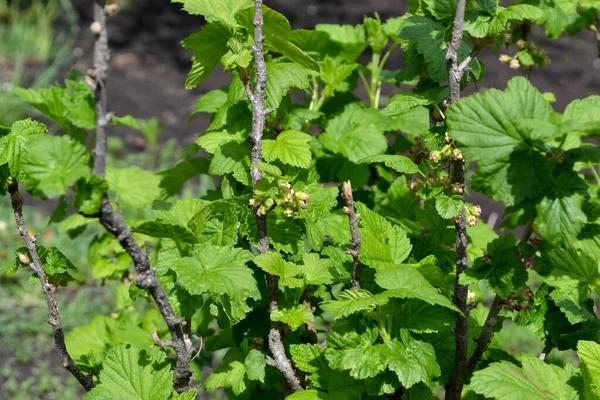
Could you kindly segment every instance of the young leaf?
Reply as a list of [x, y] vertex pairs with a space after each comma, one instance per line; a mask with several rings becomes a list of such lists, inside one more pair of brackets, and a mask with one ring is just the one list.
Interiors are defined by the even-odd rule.
[[449, 196], [442, 194], [435, 197], [436, 209], [442, 218], [448, 219], [456, 217], [460, 214], [464, 207], [464, 200], [459, 196]]
[[493, 363], [486, 368], [475, 373], [471, 381], [470, 389], [479, 394], [502, 400], [520, 400], [526, 398], [545, 400], [554, 400], [563, 399], [574, 400], [578, 398], [577, 392], [568, 383], [569, 376], [567, 372], [558, 366], [548, 364], [527, 353], [522, 353], [522, 368], [508, 362]]
[[293, 308], [287, 309], [279, 309], [271, 313], [271, 320], [274, 321], [282, 322], [290, 326], [293, 332], [308, 322], [314, 322], [314, 315], [305, 305], [299, 304]]
[[169, 398], [173, 392], [172, 385], [172, 375], [170, 366], [165, 353], [157, 349], [150, 351], [143, 350], [129, 345], [119, 344], [114, 346], [108, 351], [100, 372], [100, 382], [96, 387], [86, 394], [84, 398], [93, 400], [109, 398], [117, 400], [163, 400]]
[[389, 369], [397, 374], [399, 380], [405, 388], [409, 388], [419, 382], [423, 382], [433, 388], [433, 380], [441, 375], [441, 371], [436, 359], [436, 355], [433, 346], [428, 343], [414, 339], [407, 330], [401, 329], [399, 339], [393, 339], [387, 344], [389, 348]]
[[74, 205], [79, 211], [85, 214], [94, 214], [99, 211], [104, 195], [106, 194], [109, 188], [107, 182], [103, 179], [96, 175], [90, 175], [86, 178], [78, 181], [73, 188], [75, 192]]
[[308, 144], [311, 140], [311, 136], [305, 133], [298, 131], [288, 130], [279, 134], [275, 140], [271, 140], [267, 139], [263, 140], [263, 156], [267, 162], [271, 162], [277, 159], [283, 163], [302, 168], [309, 168], [311, 161], [311, 152]]
[[214, 390], [223, 387], [231, 387], [235, 395], [239, 395], [245, 391], [248, 385], [246, 374], [246, 369], [244, 356], [240, 350], [236, 348], [231, 348], [224, 357], [222, 363], [211, 374], [204, 383], [204, 388], [207, 390]]
[[363, 289], [356, 289], [347, 289], [340, 293], [337, 300], [332, 300], [321, 303], [321, 307], [327, 312], [334, 314], [337, 317], [346, 317], [360, 311], [372, 311], [379, 305], [387, 304], [388, 300], [384, 296], [374, 295], [368, 291]]
[[252, 348], [248, 353], [244, 362], [248, 379], [258, 381], [263, 383], [265, 382], [266, 370], [265, 355], [258, 350]]
[[[199, 85], [208, 77], [227, 51], [227, 42], [231, 35], [230, 30], [217, 21], [203, 26], [202, 30], [189, 36], [182, 41], [182, 46], [187, 49], [194, 51], [193, 62], [192, 66], [185, 83], [186, 89], [191, 89]], [[200, 0], [195, 3], [202, 3], [212, 1], [222, 3], [218, 0]], [[185, 0], [188, 4], [193, 2]], [[224, 1], [226, 5], [230, 1]]]
[[208, 292], [212, 295], [227, 295], [235, 302], [240, 302], [251, 296], [256, 288], [256, 283], [251, 270], [245, 264], [252, 259], [252, 254], [248, 251], [231, 247], [224, 247], [208, 246], [194, 252], [194, 257], [186, 257], [175, 261], [171, 268], [177, 273], [178, 281], [192, 294], [203, 294]]
[[299, 266], [295, 264], [284, 260], [280, 253], [272, 251], [255, 257], [253, 261], [256, 265], [269, 274], [278, 276], [282, 285], [292, 288], [303, 286], [303, 279], [296, 277], [300, 274], [301, 270]]
[[318, 254], [313, 253], [303, 255], [303, 266], [301, 266], [301, 272], [304, 276], [305, 282], [308, 284], [317, 285], [332, 284], [334, 280], [334, 277], [330, 271], [334, 261], [328, 258], [320, 258]]
[[17, 121], [13, 123], [7, 133], [0, 137], [0, 165], [7, 164], [11, 176], [15, 177], [18, 181], [22, 181], [25, 177], [21, 167], [21, 160], [27, 151], [27, 144], [30, 140], [35, 139], [47, 132], [46, 126], [38, 122], [32, 121], [30, 118], [25, 120]]
[[236, 22], [235, 15], [241, 10], [248, 8], [252, 6], [252, 0], [171, 0], [175, 3], [183, 3], [183, 9], [192, 15], [203, 15], [208, 22], [219, 22], [228, 27], [233, 28], [239, 27], [238, 23]]
[[144, 170], [136, 166], [125, 168], [120, 168], [106, 167], [106, 178], [111, 192], [116, 192], [117, 196], [117, 201], [132, 208], [142, 208], [147, 206], [160, 197], [161, 193], [160, 184], [162, 178], [150, 171]]
[[393, 169], [398, 172], [403, 173], [412, 174], [418, 172], [418, 166], [409, 158], [405, 156], [399, 155], [392, 155], [385, 154], [381, 155], [376, 155], [363, 158], [357, 161], [358, 164], [366, 164], [382, 162], [387, 166]]
[[327, 32], [330, 36], [332, 41], [337, 44], [343, 49], [340, 55], [349, 62], [354, 62], [363, 52], [367, 46], [366, 34], [362, 25], [355, 26], [347, 25], [323, 24], [319, 24], [314, 28], [318, 31]]
[[394, 267], [403, 262], [409, 256], [412, 247], [405, 231], [397, 225], [393, 225], [384, 218], [369, 209], [363, 204], [357, 202], [357, 209], [361, 216], [359, 222], [362, 244], [359, 256], [360, 261], [369, 266], [376, 269], [382, 269]]
[[580, 366], [584, 380], [585, 390], [586, 394], [590, 392], [588, 395], [590, 399], [600, 398], [600, 345], [592, 341], [579, 340], [577, 347], [578, 354], [582, 362]]
[[265, 107], [269, 108], [278, 109], [283, 98], [288, 92], [291, 86], [302, 89], [306, 89], [309, 85], [308, 74], [309, 70], [293, 63], [273, 62], [267, 62], [267, 74], [269, 78], [267, 82], [266, 93]]
[[22, 168], [27, 177], [27, 189], [41, 192], [45, 197], [55, 197], [65, 194], [68, 188], [79, 179], [88, 175], [90, 170], [87, 164], [88, 155], [84, 146], [67, 136], [42, 136], [27, 144], [27, 152], [22, 160]]

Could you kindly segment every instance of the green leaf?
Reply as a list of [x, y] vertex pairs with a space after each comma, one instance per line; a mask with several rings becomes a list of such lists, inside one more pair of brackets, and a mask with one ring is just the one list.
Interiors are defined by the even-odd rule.
[[325, 231], [332, 216], [331, 209], [337, 205], [337, 199], [339, 195], [339, 190], [335, 187], [324, 188], [320, 183], [314, 182], [310, 184], [306, 184], [302, 182], [299, 182], [294, 185], [294, 190], [304, 192], [310, 195], [310, 198], [305, 209], [300, 209], [299, 212], [306, 229], [306, 235], [311, 248], [318, 251], [322, 248]]
[[388, 299], [382, 296], [374, 295], [368, 291], [363, 289], [353, 289], [347, 289], [340, 293], [337, 300], [323, 301], [320, 306], [327, 312], [334, 314], [337, 317], [346, 317], [352, 314], [362, 311], [372, 311], [379, 305], [387, 304]]
[[442, 194], [436, 196], [435, 201], [436, 209], [441, 217], [446, 219], [450, 219], [459, 216], [464, 207], [464, 201], [461, 196], [456, 195], [450, 196]]
[[231, 247], [218, 247], [210, 245], [194, 253], [194, 257], [187, 257], [174, 261], [172, 268], [177, 274], [179, 282], [192, 294], [210, 293], [212, 295], [227, 295], [234, 301], [242, 301], [251, 296], [256, 287], [256, 281], [253, 276], [252, 270], [245, 265], [252, 259], [252, 255], [249, 251]]
[[185, 11], [192, 15], [203, 15], [208, 22], [219, 22], [226, 26], [233, 28], [239, 27], [238, 23], [236, 22], [235, 15], [241, 10], [248, 8], [252, 6], [252, 0], [171, 0], [175, 3], [182, 3]]
[[21, 160], [23, 170], [27, 176], [27, 186], [28, 190], [40, 191], [45, 197], [55, 197], [65, 194], [69, 186], [79, 179], [88, 175], [90, 170], [87, 164], [88, 156], [85, 147], [68, 136], [42, 136], [27, 144], [27, 152]]
[[358, 164], [366, 164], [382, 162], [387, 166], [393, 169], [398, 172], [402, 173], [413, 174], [419, 170], [417, 165], [409, 158], [405, 156], [397, 155], [392, 155], [385, 154], [381, 155], [376, 155], [363, 158], [357, 161]]
[[269, 274], [278, 276], [282, 285], [292, 288], [298, 287], [302, 287], [303, 283], [302, 279], [297, 277], [301, 273], [301, 268], [295, 264], [284, 260], [280, 253], [272, 251], [270, 251], [254, 258], [254, 263], [263, 270]]
[[354, 70], [359, 66], [355, 63], [347, 64], [343, 59], [326, 56], [320, 67], [320, 77], [325, 85], [320, 95], [325, 98], [333, 96], [335, 92], [348, 92], [351, 88], [348, 79], [352, 74]]
[[267, 62], [267, 72], [268, 78], [265, 95], [265, 107], [269, 108], [278, 109], [283, 98], [288, 92], [291, 86], [301, 89], [305, 89], [309, 87], [308, 71], [306, 68], [292, 63], [272, 62]]
[[[424, 58], [428, 65], [429, 75], [432, 80], [436, 82], [440, 82], [444, 81], [448, 78], [448, 74], [445, 59], [447, 51], [447, 45], [444, 40], [446, 27], [427, 18], [422, 16], [407, 16], [403, 21], [401, 29], [398, 34], [400, 38], [415, 44], [418, 51]], [[458, 55], [459, 63], [470, 53], [469, 47], [465, 42], [461, 42]]]
[[311, 136], [300, 131], [288, 130], [279, 134], [275, 140], [271, 140], [267, 139], [263, 140], [263, 156], [267, 162], [271, 162], [277, 159], [283, 163], [302, 168], [309, 168], [312, 159], [310, 148], [308, 144], [311, 140]]
[[96, 104], [94, 94], [84, 79], [72, 80], [69, 79], [65, 81], [66, 88], [62, 97], [62, 101], [65, 109], [64, 114], [72, 125], [85, 129], [96, 129]]
[[397, 374], [399, 380], [405, 388], [409, 388], [419, 382], [423, 382], [429, 386], [434, 387], [433, 380], [441, 375], [441, 371], [436, 359], [436, 355], [432, 345], [422, 341], [416, 340], [409, 334], [407, 330], [403, 329], [400, 332], [400, 340], [394, 339], [390, 340], [387, 345], [390, 349], [389, 354], [389, 369]]
[[140, 400], [163, 400], [169, 398], [173, 392], [172, 385], [172, 376], [170, 364], [165, 353], [157, 349], [148, 351], [127, 345], [119, 344], [111, 348], [104, 359], [100, 373], [100, 383], [93, 389], [85, 395], [85, 399], [91, 399]]
[[250, 167], [250, 151], [247, 143], [241, 143], [232, 141], [232, 142], [223, 144], [218, 148], [216, 149], [210, 165], [210, 172], [217, 175], [223, 175], [232, 173], [235, 179], [243, 184], [250, 185], [251, 182], [249, 173]]
[[[308, 54], [289, 41], [289, 37], [292, 32], [289, 22], [283, 15], [263, 5], [263, 36], [266, 38], [264, 42], [266, 49], [274, 51], [281, 54], [302, 67], [316, 71], [319, 70], [318, 65]], [[249, 32], [254, 32], [254, 7], [240, 11], [236, 16], [236, 20]]]
[[[189, 36], [182, 41], [182, 46], [187, 49], [194, 51], [193, 62], [192, 66], [185, 83], [186, 89], [192, 89], [205, 81], [227, 51], [227, 42], [231, 36], [229, 29], [217, 22], [205, 24], [202, 30]], [[231, 2], [229, 1], [221, 2], [220, 0], [193, 0], [188, 3], [197, 3], [212, 2], [226, 4]]]
[[469, 160], [478, 162], [476, 178], [478, 190], [498, 201], [503, 201], [510, 206], [527, 199], [532, 199], [543, 193], [549, 180], [549, 171], [545, 157], [545, 143], [549, 138], [545, 137], [538, 131], [524, 126], [520, 121], [530, 119], [551, 122], [552, 108], [539, 92], [525, 78], [517, 77], [510, 80], [504, 92], [493, 89], [489, 89], [482, 93], [472, 95], [454, 104], [447, 110], [446, 119], [450, 135], [461, 143], [460, 148]]
[[359, 224], [362, 243], [359, 255], [359, 260], [363, 263], [375, 269], [382, 269], [394, 267], [403, 262], [409, 256], [412, 246], [405, 232], [399, 225], [393, 225], [383, 217], [368, 209], [364, 204], [357, 202], [357, 210], [360, 214]]
[[106, 178], [111, 192], [117, 192], [116, 201], [130, 207], [137, 208], [143, 208], [150, 204], [155, 200], [159, 198], [161, 194], [161, 190], [159, 186], [162, 178], [150, 171], [144, 170], [136, 166], [126, 168], [120, 168], [106, 167]]
[[309, 389], [310, 390], [305, 390], [294, 393], [286, 397], [285, 400], [330, 400], [330, 396], [325, 392]]
[[579, 249], [568, 249], [560, 250], [556, 249], [548, 252], [548, 260], [553, 267], [552, 275], [560, 278], [554, 285], [560, 287], [569, 285], [569, 280], [576, 281], [575, 286], [587, 285], [596, 286], [600, 284], [600, 272], [598, 268], [597, 261], [589, 255]]
[[330, 36], [332, 41], [337, 44], [343, 49], [340, 56], [350, 62], [353, 62], [361, 55], [368, 45], [365, 31], [362, 25], [355, 26], [349, 25], [321, 24], [317, 24], [315, 28], [318, 31], [327, 32]]
[[435, 18], [439, 20], [443, 20], [447, 19], [454, 18], [455, 13], [457, 4], [457, 0], [424, 0], [423, 2], [428, 10]]
[[543, 11], [540, 8], [533, 5], [525, 4], [516, 4], [509, 7], [503, 10], [498, 14], [501, 19], [507, 21], [518, 21], [529, 20], [535, 23], [539, 23], [543, 21], [544, 15]]
[[527, 271], [523, 265], [520, 256], [515, 235], [511, 233], [512, 234], [502, 235], [487, 245], [487, 257], [477, 259], [474, 266], [470, 268], [466, 271], [466, 275], [480, 280], [485, 279], [491, 290], [504, 298], [508, 297], [512, 291], [524, 287], [528, 277]]
[[210, 154], [214, 154], [218, 148], [227, 143], [234, 142], [238, 142], [242, 140], [241, 135], [237, 134], [233, 135], [224, 130], [225, 131], [220, 131], [208, 132], [204, 134], [197, 139], [197, 144]]
[[244, 363], [246, 370], [246, 374], [248, 379], [258, 381], [264, 383], [265, 378], [266, 374], [266, 370], [265, 355], [258, 350], [254, 349], [249, 351]]
[[365, 17], [363, 21], [363, 25], [367, 36], [367, 41], [372, 50], [376, 54], [381, 54], [383, 50], [386, 46], [388, 42], [388, 38], [385, 30], [378, 15], [376, 13], [376, 18]]
[[454, 326], [456, 315], [449, 309], [441, 307], [433, 306], [423, 300], [410, 299], [405, 301], [399, 313], [398, 322], [401, 328], [405, 328], [411, 331], [419, 333], [427, 333], [440, 331], [450, 326]]
[[193, 119], [196, 114], [202, 112], [211, 113], [215, 113], [218, 109], [224, 105], [227, 100], [227, 91], [220, 89], [216, 89], [218, 90], [213, 90], [206, 93], [199, 98], [197, 102], [194, 110], [188, 119], [188, 123]]
[[398, 298], [408, 298], [419, 299], [433, 305], [439, 305], [457, 311], [459, 311], [450, 300], [444, 296], [428, 282], [425, 278], [415, 267], [401, 265], [399, 266], [377, 270], [375, 277], [375, 282], [381, 287], [386, 290], [383, 294], [384, 296]]
[[74, 205], [79, 211], [85, 214], [94, 214], [99, 211], [102, 201], [109, 188], [107, 182], [103, 179], [96, 175], [90, 175], [86, 178], [78, 181], [73, 188], [75, 192]]
[[314, 317], [313, 313], [309, 310], [307, 306], [300, 304], [293, 308], [287, 309], [277, 309], [271, 313], [271, 320], [274, 321], [282, 322], [286, 324], [291, 327], [292, 331], [296, 330], [308, 322], [314, 322]]
[[214, 390], [223, 387], [231, 387], [235, 395], [239, 395], [244, 392], [247, 388], [246, 369], [244, 356], [238, 348], [231, 348], [225, 356], [221, 365], [213, 371], [204, 383], [204, 388], [207, 390]]
[[383, 114], [394, 117], [419, 106], [428, 106], [436, 103], [436, 102], [418, 93], [416, 93], [410, 90], [406, 90], [398, 93], [388, 100], [388, 104], [382, 111]]
[[65, 116], [65, 108], [63, 102], [64, 92], [64, 88], [56, 85], [46, 89], [26, 89], [18, 87], [13, 88], [12, 92], [26, 102], [33, 106], [43, 114], [64, 128], [69, 125], [69, 121]]
[[580, 340], [577, 345], [578, 354], [581, 361], [580, 369], [584, 378], [585, 390], [591, 392], [589, 395], [590, 400], [600, 398], [600, 344], [590, 341]]
[[309, 253], [302, 256], [304, 265], [301, 266], [301, 272], [304, 276], [305, 282], [308, 284], [317, 285], [332, 284], [334, 280], [334, 277], [330, 271], [333, 265], [333, 261], [328, 258], [320, 258], [317, 253]]
[[17, 121], [12, 124], [8, 133], [0, 136], [0, 165], [7, 164], [11, 175], [21, 182], [25, 177], [21, 167], [21, 161], [27, 150], [27, 144], [31, 139], [35, 139], [47, 132], [46, 126], [38, 122], [32, 121], [31, 119]]
[[373, 114], [371, 110], [347, 108], [343, 113], [329, 120], [325, 133], [319, 134], [319, 139], [325, 148], [335, 153], [341, 154], [353, 162], [357, 162], [366, 157], [381, 154], [387, 149], [387, 141], [384, 134], [386, 128], [383, 126], [385, 122], [385, 117]]
[[176, 195], [181, 189], [184, 184], [191, 179], [199, 175], [208, 173], [210, 161], [205, 158], [192, 158], [187, 161], [180, 163], [173, 167], [156, 173], [156, 175], [162, 177], [159, 187], [163, 190], [163, 197], [172, 196]]
[[508, 362], [493, 363], [483, 370], [475, 372], [471, 381], [470, 389], [479, 394], [496, 399], [505, 400], [538, 399], [543, 400], [574, 400], [579, 398], [576, 391], [568, 384], [569, 374], [560, 367], [548, 364], [527, 353], [522, 353], [522, 368]]

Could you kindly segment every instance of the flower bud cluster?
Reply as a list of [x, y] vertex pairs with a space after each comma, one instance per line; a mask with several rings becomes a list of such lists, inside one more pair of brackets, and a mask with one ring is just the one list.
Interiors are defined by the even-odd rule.
[[282, 182], [267, 192], [264, 192], [256, 190], [254, 195], [249, 201], [249, 205], [256, 209], [256, 214], [259, 216], [265, 215], [273, 208], [280, 205], [283, 209], [283, 215], [291, 217], [301, 209], [305, 209], [307, 206], [306, 202], [310, 199], [310, 195], [307, 193], [293, 189], [289, 182]]

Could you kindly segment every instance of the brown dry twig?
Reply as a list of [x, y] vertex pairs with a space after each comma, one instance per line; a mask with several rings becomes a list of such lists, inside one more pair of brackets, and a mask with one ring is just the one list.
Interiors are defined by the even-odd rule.
[[56, 353], [61, 361], [63, 367], [69, 371], [78, 381], [86, 391], [90, 391], [95, 385], [91, 375], [84, 375], [75, 363], [69, 354], [65, 343], [63, 330], [55, 294], [56, 287], [49, 281], [37, 250], [37, 246], [33, 238], [29, 236], [29, 233], [22, 213], [23, 199], [18, 187], [18, 182], [14, 181], [7, 186], [11, 197], [11, 203], [17, 227], [20, 234], [29, 252], [31, 259], [23, 254], [19, 254], [20, 261], [24, 264], [28, 264], [37, 275], [40, 281], [50, 316], [49, 323], [52, 327]]

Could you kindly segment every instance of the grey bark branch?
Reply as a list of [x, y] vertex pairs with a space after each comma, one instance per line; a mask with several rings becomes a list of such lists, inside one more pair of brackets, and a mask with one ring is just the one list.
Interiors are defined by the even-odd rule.
[[[252, 108], [252, 130], [249, 136], [251, 149], [251, 177], [253, 188], [262, 178], [262, 171], [255, 165], [262, 161], [262, 141], [266, 117], [272, 110], [265, 110], [265, 92], [267, 81], [267, 72], [264, 54], [263, 19], [262, 0], [254, 0], [255, 9], [254, 18], [254, 41], [253, 50], [256, 72], [256, 81], [253, 94], [249, 78], [244, 72], [241, 76]], [[275, 365], [285, 378], [288, 388], [294, 392], [304, 390], [285, 351], [281, 336], [282, 326], [272, 321], [268, 338], [269, 348], [273, 357], [271, 365]], [[268, 252], [269, 248], [267, 225], [267, 215], [256, 213], [256, 217], [259, 240], [259, 245], [258, 249], [261, 254]], [[267, 273], [267, 280], [269, 296], [269, 311], [274, 312], [278, 306], [279, 296], [278, 277]], [[254, 211], [259, 211], [257, 206]]]
[[[192, 374], [189, 367], [193, 352], [193, 345], [191, 339], [189, 324], [177, 316], [170, 303], [164, 290], [158, 281], [155, 271], [151, 265], [147, 254], [143, 251], [124, 221], [122, 215], [113, 208], [107, 196], [104, 196], [99, 213], [99, 220], [106, 230], [116, 238], [122, 247], [131, 257], [137, 274], [134, 283], [142, 289], [147, 289], [156, 304], [168, 327], [171, 334], [170, 344], [176, 354], [176, 366], [174, 372], [174, 387], [179, 393], [188, 390]], [[106, 127], [109, 121], [106, 104], [106, 84], [108, 76], [109, 53], [105, 11], [105, 0], [95, 0], [94, 5], [94, 16], [98, 31], [94, 48], [94, 70], [97, 126], [94, 153], [95, 157], [94, 166], [94, 173], [101, 177], [105, 175], [106, 141]]]
[[[468, 323], [469, 310], [467, 303], [468, 286], [459, 283], [461, 275], [468, 267], [468, 255], [467, 251], [468, 241], [465, 214], [463, 210], [455, 222], [456, 242], [456, 278], [453, 302], [461, 311], [463, 315], [457, 315], [455, 330], [455, 359], [452, 379], [446, 388], [446, 400], [460, 400], [467, 373], [467, 357], [469, 340]], [[458, 53], [462, 40], [466, 0], [458, 0], [453, 26], [452, 39], [446, 57], [448, 71], [450, 94], [450, 105], [460, 100], [460, 84], [466, 65], [461, 69], [458, 63]], [[464, 159], [458, 158], [452, 161], [452, 182], [459, 187], [464, 187], [465, 179], [465, 164]]]
[[40, 280], [45, 299], [50, 316], [49, 323], [52, 327], [56, 353], [61, 361], [63, 367], [69, 371], [78, 381], [86, 391], [90, 391], [95, 385], [91, 376], [83, 374], [77, 366], [69, 354], [65, 343], [63, 330], [55, 294], [56, 287], [50, 283], [38, 254], [36, 244], [30, 236], [22, 213], [23, 199], [18, 187], [18, 182], [14, 181], [8, 185], [8, 190], [10, 194], [12, 207], [16, 224], [19, 232], [30, 254], [29, 266], [34, 270]]
[[360, 282], [362, 270], [362, 266], [359, 260], [359, 254], [361, 246], [361, 239], [358, 224], [359, 214], [356, 213], [352, 190], [350, 181], [348, 181], [343, 183], [342, 190], [342, 197], [345, 202], [344, 212], [348, 215], [353, 248], [346, 251], [346, 253], [352, 256], [353, 260], [353, 265], [352, 284], [353, 288], [360, 288]]

